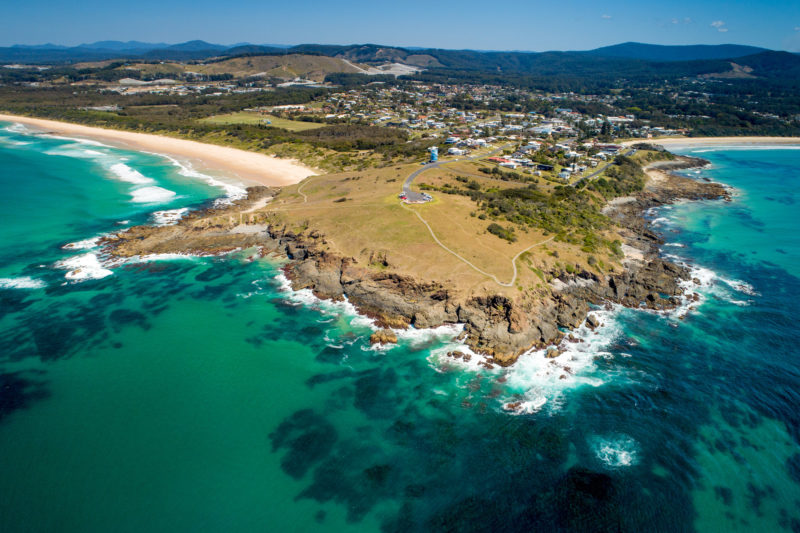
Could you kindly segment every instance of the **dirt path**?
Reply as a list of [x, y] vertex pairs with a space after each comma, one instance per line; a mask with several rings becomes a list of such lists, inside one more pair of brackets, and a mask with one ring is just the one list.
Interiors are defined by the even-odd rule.
[[524, 249], [514, 256], [512, 260], [513, 275], [510, 282], [506, 283], [502, 282], [494, 275], [486, 272], [481, 269], [443, 244], [438, 238], [427, 221], [415, 210], [401, 204], [404, 209], [412, 211], [427, 228], [435, 242], [442, 248], [481, 274], [490, 278], [499, 285], [505, 287], [513, 287], [515, 283], [518, 273], [516, 265], [517, 259], [525, 252], [537, 246], [544, 244], [553, 240], [552, 236], [545, 240], [534, 244]]

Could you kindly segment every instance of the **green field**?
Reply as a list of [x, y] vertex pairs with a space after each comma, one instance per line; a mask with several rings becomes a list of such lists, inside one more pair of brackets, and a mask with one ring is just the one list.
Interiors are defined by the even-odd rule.
[[238, 112], [208, 117], [201, 120], [201, 122], [216, 124], [267, 124], [274, 127], [281, 128], [291, 131], [302, 131], [321, 127], [325, 125], [311, 122], [296, 121], [263, 114], [255, 112], [242, 111]]

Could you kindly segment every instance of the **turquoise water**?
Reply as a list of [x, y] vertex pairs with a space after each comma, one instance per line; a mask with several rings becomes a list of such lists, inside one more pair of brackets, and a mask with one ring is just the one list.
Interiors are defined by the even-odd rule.
[[[512, 369], [488, 371], [446, 359], [453, 330], [404, 333], [397, 347], [381, 352], [368, 347], [369, 324], [345, 305], [316, 302], [309, 294], [286, 292], [277, 263], [254, 258], [249, 250], [221, 259], [156, 258], [110, 266], [86, 240], [133, 224], [154, 221], [153, 212], [201, 206], [222, 194], [221, 188], [161, 157], [36, 135], [0, 124], [0, 522], [3, 531], [692, 531], [800, 530], [800, 363], [798, 359], [798, 238], [794, 204], [800, 169], [800, 151], [724, 150], [701, 154], [715, 164], [700, 174], [734, 186], [735, 201], [684, 204], [652, 213], [668, 242], [663, 251], [695, 266], [702, 303], [669, 315], [626, 310], [600, 311], [605, 326], [552, 364], [533, 353]], [[501, 408], [508, 401], [522, 401], [527, 414], [513, 416]]]

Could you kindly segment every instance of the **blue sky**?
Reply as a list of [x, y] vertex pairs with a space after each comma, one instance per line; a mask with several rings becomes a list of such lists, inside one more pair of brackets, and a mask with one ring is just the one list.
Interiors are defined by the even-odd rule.
[[0, 46], [46, 43], [73, 45], [101, 40], [135, 40], [176, 43], [196, 39], [225, 44], [243, 42], [288, 44], [311, 43], [349, 44], [356, 43], [377, 43], [386, 45], [507, 50], [582, 50], [631, 40], [660, 44], [710, 44], [733, 43], [800, 51], [800, 0], [680, 0], [661, 2], [609, 0], [604, 1], [570, 0], [547, 1], [435, 0], [430, 1], [342, 0], [338, 2], [311, 0], [260, 1], [242, 0], [137, 0], [119, 1], [81, 0], [73, 3], [62, 0], [28, 0], [5, 3], [0, 20]]

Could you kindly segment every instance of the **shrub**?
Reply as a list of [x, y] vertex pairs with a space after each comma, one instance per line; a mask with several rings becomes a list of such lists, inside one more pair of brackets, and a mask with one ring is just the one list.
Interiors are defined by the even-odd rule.
[[501, 238], [510, 242], [515, 242], [517, 239], [514, 233], [513, 228], [506, 228], [496, 223], [492, 223], [487, 227], [487, 231]]

